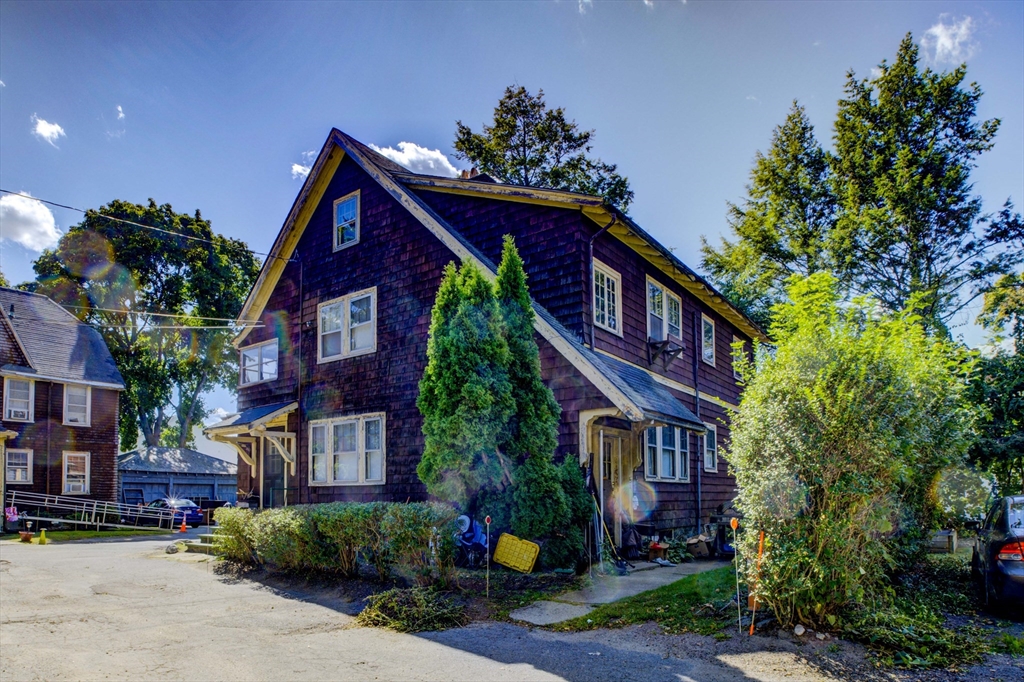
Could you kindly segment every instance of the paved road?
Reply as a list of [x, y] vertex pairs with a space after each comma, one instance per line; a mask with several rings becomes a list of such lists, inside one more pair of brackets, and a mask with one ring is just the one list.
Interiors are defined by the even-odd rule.
[[713, 682], [720, 680], [820, 680], [826, 677], [793, 651], [722, 654], [707, 638], [689, 639], [659, 635], [650, 627], [566, 635], [500, 623], [485, 623], [450, 631], [414, 636], [352, 626], [353, 604], [299, 593], [286, 593], [247, 581], [235, 581], [217, 573], [203, 556], [163, 554], [167, 540], [142, 539], [121, 541], [62, 543], [42, 547], [0, 542], [0, 679], [5, 680], [338, 680], [610, 680]]

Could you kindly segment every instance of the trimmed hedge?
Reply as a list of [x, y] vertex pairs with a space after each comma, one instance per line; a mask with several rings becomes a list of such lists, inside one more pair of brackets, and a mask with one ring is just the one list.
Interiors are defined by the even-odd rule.
[[360, 559], [373, 567], [382, 581], [389, 579], [396, 564], [410, 570], [419, 585], [428, 585], [437, 582], [447, 585], [454, 581], [454, 565], [457, 549], [455, 542], [457, 512], [453, 508], [437, 503], [334, 503], [259, 510], [222, 507], [214, 511], [219, 527], [219, 546], [227, 559], [241, 563], [263, 565], [280, 570], [302, 570], [335, 571], [346, 577], [357, 577]]

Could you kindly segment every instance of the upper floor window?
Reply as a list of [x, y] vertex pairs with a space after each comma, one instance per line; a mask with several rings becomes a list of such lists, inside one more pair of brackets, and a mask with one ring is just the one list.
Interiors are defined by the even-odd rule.
[[63, 460], [63, 494], [88, 494], [90, 490], [90, 454], [81, 452], [64, 452]]
[[34, 382], [30, 380], [25, 380], [8, 377], [5, 381], [4, 390], [4, 419], [14, 421], [22, 421], [29, 422], [33, 421], [34, 386]]
[[64, 425], [89, 426], [91, 422], [91, 387], [85, 386], [66, 384], [64, 388]]
[[663, 341], [670, 335], [681, 339], [681, 302], [680, 298], [652, 280], [648, 279], [648, 294], [647, 298], [648, 318], [648, 338], [658, 341]]
[[[733, 334], [733, 344], [734, 348], [733, 363], [733, 375], [735, 379], [742, 379], [739, 370], [739, 365], [746, 356], [745, 344], [741, 338]], [[740, 343], [740, 349], [738, 353], [735, 348]]]
[[334, 201], [334, 250], [336, 251], [359, 242], [360, 236], [360, 217], [359, 205], [360, 195], [358, 191]]
[[376, 348], [376, 287], [351, 294], [318, 305], [319, 321], [318, 362], [375, 352]]
[[310, 422], [310, 479], [313, 484], [342, 485], [365, 484], [383, 484], [385, 480], [384, 414], [371, 414]]
[[717, 472], [718, 468], [717, 449], [717, 429], [715, 425], [705, 423], [707, 431], [703, 438], [704, 444], [704, 471]]
[[689, 453], [688, 449], [689, 431], [673, 426], [647, 428], [645, 433], [646, 461], [646, 478], [653, 479], [689, 482]]
[[32, 450], [24, 449], [8, 449], [6, 452], [6, 468], [5, 478], [7, 483], [12, 484], [28, 484], [32, 483]]
[[704, 362], [713, 366], [715, 365], [715, 324], [713, 320], [702, 314], [702, 334], [701, 357]]
[[594, 324], [598, 326], [621, 336], [621, 308], [620, 304], [621, 278], [619, 274], [595, 260], [594, 265], [594, 285], [593, 298]]
[[268, 342], [241, 349], [241, 386], [276, 379], [278, 375], [278, 341], [275, 339]]

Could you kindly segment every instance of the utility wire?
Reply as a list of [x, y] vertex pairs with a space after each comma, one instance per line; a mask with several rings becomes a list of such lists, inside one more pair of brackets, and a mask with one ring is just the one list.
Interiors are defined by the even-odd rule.
[[[98, 217], [114, 222], [118, 222], [177, 237], [216, 245], [216, 241], [180, 233], [102, 214], [97, 211], [91, 211]], [[88, 215], [90, 211], [43, 199], [19, 192], [12, 191], [0, 188], [0, 192], [37, 201], [41, 203], [82, 213]], [[269, 253], [249, 251], [253, 254], [290, 262], [294, 259], [286, 259]]]
[[[228, 322], [235, 322], [236, 318], [224, 318], [195, 316], [185, 313], [163, 313], [126, 309], [112, 309], [89, 306], [84, 306], [62, 305], [64, 308], [95, 311], [151, 316], [166, 317], [185, 317], [200, 320]], [[241, 323], [234, 326], [246, 326], [255, 323]]]

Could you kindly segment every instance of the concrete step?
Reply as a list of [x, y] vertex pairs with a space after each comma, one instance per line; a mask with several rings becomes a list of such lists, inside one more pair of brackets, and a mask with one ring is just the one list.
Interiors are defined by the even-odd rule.
[[219, 554], [214, 544], [209, 543], [197, 542], [190, 540], [185, 542], [185, 550], [188, 552], [201, 553], [211, 555]]
[[218, 535], [217, 533], [204, 533], [197, 536], [199, 540], [202, 544], [213, 544]]

